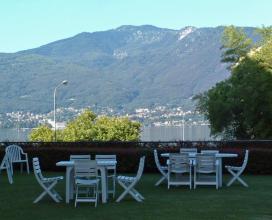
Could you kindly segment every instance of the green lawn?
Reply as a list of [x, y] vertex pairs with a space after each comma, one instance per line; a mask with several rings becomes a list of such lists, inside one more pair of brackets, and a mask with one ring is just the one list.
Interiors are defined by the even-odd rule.
[[[165, 184], [155, 188], [154, 184], [160, 175], [150, 174], [144, 174], [141, 182], [137, 187], [146, 199], [143, 203], [138, 203], [129, 197], [118, 204], [112, 200], [106, 204], [99, 203], [97, 208], [94, 208], [93, 204], [79, 204], [79, 208], [74, 208], [73, 203], [67, 204], [63, 202], [59, 204], [55, 203], [48, 197], [37, 204], [32, 203], [35, 198], [39, 195], [41, 189], [37, 183], [33, 174], [29, 175], [25, 174], [16, 173], [14, 179], [14, 184], [9, 186], [6, 175], [2, 173], [0, 177], [0, 219], [6, 220], [17, 219], [33, 219], [37, 220], [50, 219], [63, 219], [67, 220], [72, 219], [78, 219], [82, 220], [89, 219], [155, 219], [221, 219], [242, 219], [251, 220], [272, 219], [272, 176], [246, 176], [244, 178], [249, 185], [249, 189], [237, 184], [229, 188], [225, 187], [217, 191], [214, 187], [200, 187], [195, 190], [190, 190], [186, 187], [179, 187], [168, 190]], [[64, 198], [64, 181], [56, 188]], [[46, 173], [45, 176], [56, 175], [55, 173]], [[122, 191], [118, 188], [117, 196]]]

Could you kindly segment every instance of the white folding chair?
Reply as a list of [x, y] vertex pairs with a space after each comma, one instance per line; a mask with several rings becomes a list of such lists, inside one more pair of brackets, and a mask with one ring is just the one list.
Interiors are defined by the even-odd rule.
[[29, 167], [28, 158], [28, 154], [23, 152], [23, 150], [20, 146], [16, 145], [9, 145], [5, 150], [6, 153], [8, 157], [11, 167], [11, 172], [13, 176], [13, 164], [16, 163], [20, 163], [21, 173], [23, 170], [23, 165], [25, 162], [26, 166], [28, 175], [29, 173]]
[[155, 163], [159, 171], [162, 175], [162, 177], [156, 182], [155, 186], [156, 186], [160, 185], [163, 181], [167, 181], [167, 173], [168, 167], [166, 166], [161, 166], [161, 163], [160, 165], [158, 154], [156, 148], [154, 151], [154, 157]]
[[227, 186], [231, 186], [234, 182], [236, 180], [240, 182], [243, 186], [248, 187], [248, 185], [245, 181], [240, 178], [241, 173], [242, 174], [246, 167], [248, 162], [249, 152], [249, 150], [246, 150], [244, 160], [242, 166], [238, 167], [239, 166], [225, 166], [225, 167], [228, 171], [228, 172], [232, 174], [233, 177], [232, 178], [227, 184]]
[[197, 185], [215, 185], [217, 190], [219, 186], [219, 165], [216, 159], [215, 154], [197, 154], [196, 157], [196, 161], [194, 165], [194, 189], [195, 189]]
[[[97, 164], [95, 160], [82, 160], [80, 161], [75, 161], [74, 169], [75, 171], [75, 184], [76, 188], [75, 207], [76, 207], [78, 202], [93, 202], [95, 203], [95, 207], [97, 206], [98, 196], [98, 188], [99, 180], [97, 177]], [[88, 189], [86, 190], [81, 190], [79, 189]], [[93, 191], [90, 190], [93, 189]]]
[[33, 168], [35, 176], [37, 180], [40, 185], [44, 190], [34, 201], [34, 203], [36, 203], [40, 201], [44, 196], [48, 194], [54, 201], [58, 203], [61, 199], [62, 200], [61, 196], [54, 190], [54, 188], [59, 181], [63, 179], [63, 177], [62, 176], [47, 178], [43, 177], [40, 167], [39, 160], [36, 156], [34, 159], [33, 157]]
[[1, 163], [0, 168], [0, 174], [2, 170], [6, 170], [8, 178], [9, 183], [11, 184], [13, 183], [13, 179], [12, 175], [11, 166], [8, 158], [7, 155], [5, 155]]
[[118, 175], [117, 180], [121, 187], [122, 187], [126, 190], [117, 198], [116, 202], [120, 202], [127, 194], [130, 194], [136, 201], [141, 202], [145, 199], [144, 198], [135, 188], [136, 185], [139, 181], [140, 180], [143, 173], [145, 160], [145, 156], [144, 156], [140, 158], [140, 161], [138, 169], [137, 174], [135, 177], [123, 176], [119, 176]]
[[197, 153], [197, 148], [180, 148], [180, 153]]
[[[112, 189], [108, 189], [108, 193], [112, 194], [113, 198], [115, 197], [116, 185], [116, 163], [115, 165], [109, 166], [107, 166], [107, 180], [112, 179]], [[96, 155], [95, 160], [96, 158], [96, 161], [102, 160], [100, 161], [116, 161], [116, 155]], [[101, 175], [99, 175], [98, 176], [101, 180]]]
[[[190, 162], [188, 153], [173, 153], [169, 155], [168, 174], [168, 190], [172, 184], [176, 186], [179, 185], [189, 185], [190, 189], [192, 188], [191, 168], [191, 164]], [[188, 172], [188, 176], [186, 175]]]

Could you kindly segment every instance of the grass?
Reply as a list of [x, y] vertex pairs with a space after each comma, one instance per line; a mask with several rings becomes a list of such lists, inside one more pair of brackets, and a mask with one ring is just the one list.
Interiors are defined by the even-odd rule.
[[[57, 204], [47, 197], [37, 204], [32, 203], [42, 190], [37, 183], [33, 174], [29, 175], [25, 174], [16, 173], [14, 177], [14, 185], [9, 185], [6, 175], [2, 173], [0, 177], [0, 219], [7, 219], [11, 220], [16, 219], [28, 219], [47, 220], [60, 219], [71, 220], [78, 219], [82, 220], [97, 219], [103, 219], [107, 220], [116, 219], [120, 220], [124, 219], [128, 220], [133, 219], [168, 219], [206, 219], [210, 220], [215, 219], [263, 220], [272, 218], [272, 176], [245, 176], [244, 178], [249, 185], [249, 188], [245, 188], [238, 184], [229, 187], [224, 187], [218, 191], [213, 187], [199, 187], [195, 190], [190, 190], [186, 187], [174, 187], [168, 190], [165, 184], [155, 188], [154, 184], [160, 175], [152, 174], [145, 174], [137, 187], [146, 199], [143, 203], [137, 203], [129, 196], [120, 203], [116, 203], [111, 199], [109, 203], [105, 204], [99, 203], [97, 208], [94, 208], [93, 204], [79, 204], [79, 208], [74, 208], [72, 201], [68, 206], [65, 202]], [[65, 180], [58, 185], [57, 189], [64, 198], [64, 194]], [[53, 176], [57, 173], [46, 173], [45, 176]], [[123, 189], [118, 188], [117, 196]]]

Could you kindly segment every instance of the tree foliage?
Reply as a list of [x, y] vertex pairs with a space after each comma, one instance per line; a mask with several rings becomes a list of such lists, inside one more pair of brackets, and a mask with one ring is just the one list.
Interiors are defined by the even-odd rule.
[[[210, 121], [212, 134], [223, 134], [224, 137], [234, 137], [240, 139], [265, 139], [272, 138], [272, 87], [272, 43], [271, 39], [272, 33], [268, 27], [263, 32], [261, 41], [251, 46], [253, 48], [245, 54], [248, 49], [243, 51], [239, 49], [233, 58], [228, 60], [232, 62], [231, 74], [230, 78], [218, 83], [210, 90], [197, 96], [198, 104], [197, 108], [206, 115], [207, 119]], [[245, 35], [241, 30], [232, 27], [225, 30], [233, 34], [223, 35], [224, 42], [233, 42], [236, 37], [235, 43], [224, 44], [226, 51], [230, 49], [234, 48], [233, 45], [243, 45], [243, 42], [247, 42]], [[227, 54], [224, 51], [224, 56]], [[247, 48], [243, 46], [240, 48]]]
[[97, 116], [92, 112], [90, 110], [86, 110], [80, 115], [76, 118], [68, 123], [66, 127], [63, 131], [61, 140], [64, 141], [90, 141], [94, 140], [96, 136], [95, 131], [95, 126], [94, 122]]
[[[106, 116], [98, 117], [90, 110], [85, 110], [82, 114], [77, 117], [69, 122], [66, 127], [63, 131], [58, 131], [57, 136], [57, 141], [66, 141], [70, 142], [77, 141], [135, 141], [139, 140], [140, 136], [141, 123], [132, 121], [125, 117], [110, 117]], [[53, 131], [47, 127], [43, 126], [40, 128], [38, 128], [32, 131], [30, 135], [30, 141], [53, 141]], [[44, 134], [51, 134], [51, 136], [47, 135]]]
[[134, 122], [125, 117], [110, 117], [104, 116], [97, 119], [95, 127], [96, 131], [96, 136], [97, 140], [101, 140], [105, 141], [107, 140], [130, 141], [134, 141], [139, 140], [140, 136], [140, 130], [141, 124], [138, 122]]
[[252, 41], [251, 39], [247, 37], [242, 28], [237, 28], [234, 26], [228, 26], [230, 27], [226, 27], [223, 33], [222, 40], [222, 49], [224, 49], [224, 52], [223, 52], [221, 61], [224, 62], [231, 63], [230, 68], [236, 63], [238, 62], [240, 58], [245, 56], [249, 52], [252, 47]]
[[29, 136], [29, 140], [32, 141], [37, 141], [37, 142], [41, 141], [46, 142], [50, 142], [54, 140], [54, 135], [53, 130], [49, 127], [45, 125], [42, 125], [32, 130]]

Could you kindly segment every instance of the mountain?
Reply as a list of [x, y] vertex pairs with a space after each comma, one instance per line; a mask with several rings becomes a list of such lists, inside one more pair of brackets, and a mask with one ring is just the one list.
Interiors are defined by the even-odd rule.
[[[125, 25], [112, 30], [90, 33], [84, 32], [73, 37], [53, 42], [40, 47], [15, 53], [0, 53], [0, 112], [20, 111], [47, 112], [53, 109], [53, 89], [64, 79], [69, 81], [67, 86], [59, 88], [57, 92], [57, 105], [64, 107], [83, 107], [95, 105], [100, 106], [110, 106], [120, 108], [127, 108], [142, 107], [157, 104], [177, 104], [181, 105], [187, 103], [192, 96], [210, 88], [218, 82], [228, 77], [229, 73], [226, 69], [226, 65], [220, 62], [221, 53], [220, 49], [221, 45], [220, 41], [224, 27], [206, 28], [185, 27], [180, 30], [174, 30], [155, 27], [150, 25], [136, 26]], [[249, 35], [253, 35], [254, 28], [244, 28]]]

